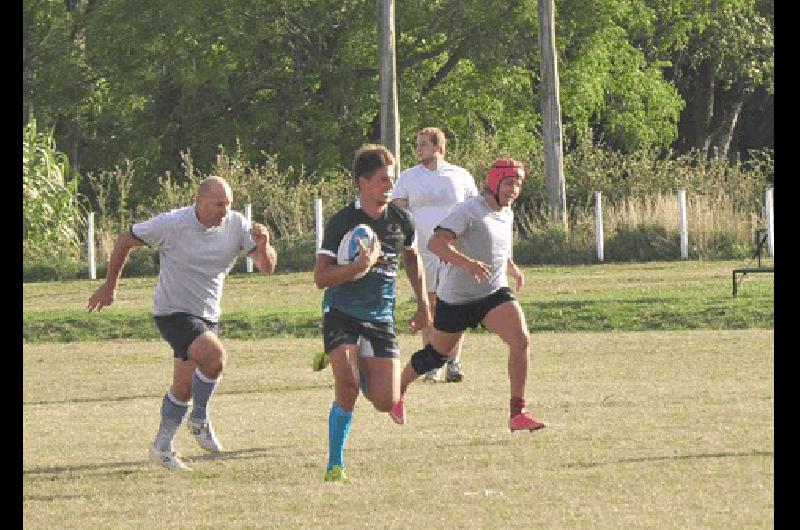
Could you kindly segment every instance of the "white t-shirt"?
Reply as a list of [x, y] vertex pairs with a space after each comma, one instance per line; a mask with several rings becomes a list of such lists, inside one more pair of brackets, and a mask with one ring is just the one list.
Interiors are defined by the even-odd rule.
[[466, 169], [442, 160], [435, 171], [430, 170], [420, 164], [402, 171], [399, 176], [392, 193], [392, 199], [406, 199], [417, 229], [418, 245], [420, 252], [427, 253], [427, 245], [435, 227], [457, 204], [470, 197], [479, 195], [474, 179]]
[[239, 251], [250, 252], [257, 246], [250, 233], [250, 224], [240, 212], [231, 211], [218, 227], [206, 228], [197, 218], [194, 205], [159, 214], [150, 219], [133, 225], [131, 232], [133, 236], [149, 245], [159, 249], [159, 275], [154, 294], [153, 315], [167, 315], [179, 312], [188, 313], [215, 322], [219, 321], [222, 290], [225, 276], [233, 266]]
[[445, 274], [437, 289], [437, 295], [440, 299], [452, 304], [461, 304], [475, 301], [484, 298], [500, 288], [508, 286], [507, 273], [507, 263], [513, 252], [513, 211], [507, 206], [496, 212], [490, 208], [484, 196], [467, 199], [457, 206], [438, 226], [451, 232], [457, 237], [452, 244], [460, 253], [487, 264], [490, 268], [490, 278], [479, 283], [464, 268], [447, 263]]

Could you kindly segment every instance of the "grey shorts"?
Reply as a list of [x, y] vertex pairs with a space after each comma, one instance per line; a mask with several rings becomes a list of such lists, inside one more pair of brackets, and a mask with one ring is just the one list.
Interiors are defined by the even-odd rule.
[[332, 308], [323, 316], [323, 339], [325, 352], [329, 353], [342, 344], [351, 344], [359, 346], [359, 357], [399, 358], [399, 348], [393, 324], [386, 322], [370, 322], [358, 320]]
[[184, 360], [188, 360], [188, 348], [197, 337], [207, 331], [212, 331], [215, 335], [219, 335], [219, 323], [210, 321], [187, 313], [174, 313], [169, 315], [154, 315], [155, 322], [162, 336], [170, 345], [173, 349], [175, 358], [180, 358]]

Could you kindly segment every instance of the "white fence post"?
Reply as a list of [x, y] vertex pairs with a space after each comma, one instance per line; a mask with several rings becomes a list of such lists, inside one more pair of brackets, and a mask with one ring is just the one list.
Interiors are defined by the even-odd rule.
[[595, 203], [595, 223], [596, 245], [598, 261], [604, 261], [604, 240], [603, 225], [602, 208], [601, 191], [594, 191]]
[[688, 236], [687, 225], [686, 202], [686, 194], [684, 189], [679, 189], [678, 192], [679, 219], [680, 237], [680, 253], [682, 259], [688, 259]]
[[317, 251], [321, 246], [323, 237], [323, 207], [321, 198], [315, 198], [315, 220], [316, 242], [316, 247]]
[[87, 226], [88, 224], [87, 233], [87, 254], [89, 269], [89, 275], [90, 279], [95, 280], [96, 278], [95, 250], [94, 231], [94, 212], [89, 212]]
[[[245, 215], [248, 221], [248, 223], [252, 223], [252, 211], [251, 204], [249, 203], [245, 205]], [[246, 269], [248, 273], [253, 273], [253, 262], [252, 257], [248, 255], [246, 258]]]
[[768, 250], [770, 257], [774, 258], [774, 235], [773, 206], [773, 188], [771, 187], [766, 190], [765, 199], [765, 220], [767, 235]]

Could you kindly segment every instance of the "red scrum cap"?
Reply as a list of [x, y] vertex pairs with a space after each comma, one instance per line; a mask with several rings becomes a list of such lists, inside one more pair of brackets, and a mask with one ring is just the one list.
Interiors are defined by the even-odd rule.
[[505, 157], [496, 159], [489, 168], [485, 186], [496, 196], [499, 192], [499, 185], [504, 178], [511, 177], [516, 177], [524, 180], [526, 176], [523, 164], [509, 157]]

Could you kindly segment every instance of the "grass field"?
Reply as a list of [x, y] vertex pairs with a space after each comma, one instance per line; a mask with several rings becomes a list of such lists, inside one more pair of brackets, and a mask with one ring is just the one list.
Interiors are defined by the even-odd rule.
[[[572, 528], [669, 527], [692, 528], [773, 527], [773, 334], [772, 330], [698, 331], [616, 333], [545, 333], [534, 336], [528, 400], [549, 427], [532, 434], [507, 432], [507, 384], [504, 352], [496, 338], [484, 334], [467, 337], [463, 359], [469, 371], [463, 384], [414, 384], [407, 395], [409, 423], [401, 428], [359, 399], [346, 458], [352, 481], [345, 485], [323, 484], [327, 416], [333, 393], [330, 371], [311, 372], [308, 363], [320, 340], [280, 338], [260, 341], [229, 341], [230, 363], [213, 405], [214, 423], [228, 452], [216, 458], [205, 456], [183, 428], [175, 444], [194, 471], [185, 475], [147, 465], [145, 451], [154, 436], [170, 366], [165, 346], [154, 340], [24, 345], [24, 407], [23, 509], [25, 528], [274, 528], [330, 526], [396, 528]], [[413, 351], [418, 339], [401, 336], [403, 352]]]
[[[527, 401], [549, 427], [535, 433], [509, 433], [506, 351], [497, 337], [471, 332], [464, 345], [465, 382], [458, 384], [414, 384], [407, 397], [408, 424], [400, 427], [359, 399], [345, 459], [352, 481], [342, 486], [322, 482], [327, 452], [327, 418], [333, 394], [331, 371], [313, 372], [308, 364], [322, 342], [317, 332], [320, 292], [309, 285], [310, 275], [234, 276], [226, 284], [224, 312], [235, 323], [224, 330], [230, 361], [212, 405], [213, 424], [227, 450], [216, 458], [205, 455], [183, 427], [175, 445], [193, 471], [182, 475], [149, 465], [145, 455], [158, 426], [160, 403], [172, 373], [169, 348], [156, 337], [149, 315], [153, 279], [125, 279], [115, 309], [86, 316], [85, 301], [98, 282], [23, 284], [23, 523], [25, 528], [420, 528], [774, 528], [774, 280], [771, 274], [747, 277], [736, 300], [731, 297], [731, 261], [526, 268], [527, 288], [519, 295], [533, 333]], [[403, 361], [419, 346], [419, 337], [400, 335]], [[411, 313], [406, 281], [400, 281], [400, 319]]]
[[[517, 295], [526, 313], [529, 328], [533, 331], [612, 331], [773, 328], [774, 275], [749, 275], [741, 285], [738, 297], [732, 298], [731, 270], [744, 264], [733, 261], [684, 261], [559, 267], [523, 267], [526, 277], [526, 288]], [[155, 339], [160, 338], [150, 316], [154, 278], [122, 279], [116, 304], [98, 315], [85, 312], [86, 301], [101, 280], [23, 284], [23, 341], [31, 343], [130, 338], [137, 339]], [[252, 339], [274, 337], [317, 337], [320, 332], [320, 304], [323, 292], [314, 287], [310, 272], [266, 276], [258, 274], [232, 276], [226, 281], [223, 302], [222, 333], [229, 338]], [[402, 274], [398, 286], [397, 320], [407, 321], [415, 309], [407, 280]]]

